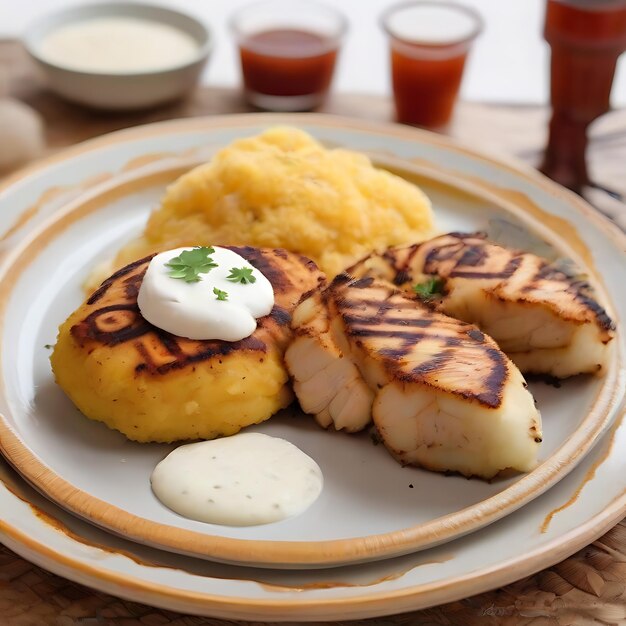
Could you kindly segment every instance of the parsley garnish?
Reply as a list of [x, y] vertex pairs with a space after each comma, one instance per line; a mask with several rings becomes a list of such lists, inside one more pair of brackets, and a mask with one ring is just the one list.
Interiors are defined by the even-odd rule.
[[226, 301], [228, 298], [228, 293], [219, 289], [216, 287], [213, 288], [213, 292], [216, 296], [218, 300], [222, 301]]
[[420, 299], [425, 300], [432, 300], [443, 293], [444, 282], [441, 278], [433, 276], [424, 282], [413, 286], [413, 290]]
[[239, 268], [232, 267], [229, 276], [228, 275], [227, 280], [237, 283], [245, 284], [252, 283], [256, 282], [256, 277], [252, 275], [253, 269], [245, 267]]
[[191, 250], [185, 250], [180, 255], [169, 260], [165, 265], [170, 268], [168, 275], [173, 278], [178, 279], [182, 279], [186, 282], [196, 282], [200, 281], [199, 274], [208, 272], [217, 265], [210, 256], [215, 252], [214, 247], [196, 247]]

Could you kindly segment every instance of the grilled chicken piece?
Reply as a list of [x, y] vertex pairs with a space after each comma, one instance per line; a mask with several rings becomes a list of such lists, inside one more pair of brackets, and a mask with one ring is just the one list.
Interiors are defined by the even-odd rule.
[[313, 262], [301, 256], [282, 250], [231, 247], [268, 278], [274, 288], [275, 306], [269, 315], [259, 319], [255, 333], [241, 341], [193, 340], [175, 336], [152, 325], [143, 318], [137, 306], [137, 293], [151, 257], [132, 263], [114, 274], [78, 308], [60, 328], [58, 340], [51, 358], [56, 381], [80, 410], [91, 419], [103, 422], [134, 440], [166, 442], [234, 434], [243, 427], [264, 421], [293, 400], [283, 356], [292, 336], [290, 328], [291, 314], [304, 293], [319, 286], [325, 278]]
[[285, 354], [285, 361], [293, 379], [294, 391], [304, 412], [315, 415], [316, 420], [323, 427], [357, 433], [371, 423], [371, 410], [374, 394], [363, 379], [357, 367], [349, 357], [349, 351], [341, 334], [336, 335], [332, 332], [329, 311], [320, 292], [316, 291], [303, 301], [294, 312], [292, 320], [295, 336]]
[[493, 338], [524, 373], [544, 374], [562, 378], [582, 373], [600, 372], [605, 366], [608, 358], [609, 344], [614, 335], [614, 325], [607, 314], [594, 298], [588, 283], [569, 277], [536, 255], [508, 249], [489, 242], [483, 234], [450, 233], [416, 245], [391, 248], [381, 255], [371, 255], [347, 270], [354, 277], [373, 277], [386, 280], [414, 295], [413, 286], [434, 277], [441, 279], [441, 293], [436, 293], [429, 303], [441, 312], [476, 325]]
[[[341, 273], [322, 294], [314, 294], [300, 304], [292, 318], [296, 337], [286, 352], [288, 369], [296, 381], [295, 392], [304, 410], [317, 413], [319, 423], [356, 430], [368, 423], [369, 409], [384, 444], [400, 462], [438, 471], [455, 471], [467, 476], [490, 478], [506, 467], [525, 472], [534, 467], [541, 438], [541, 419], [521, 373], [491, 339], [474, 326], [455, 320], [405, 296], [386, 283], [367, 278], [356, 280]], [[342, 390], [340, 381], [349, 381], [352, 404], [348, 406], [338, 399]], [[334, 384], [323, 387], [329, 379]], [[333, 412], [335, 402], [340, 408]]]

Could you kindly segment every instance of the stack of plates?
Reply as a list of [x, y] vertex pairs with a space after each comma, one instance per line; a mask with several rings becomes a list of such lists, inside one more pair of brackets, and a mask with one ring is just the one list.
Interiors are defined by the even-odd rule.
[[[531, 171], [483, 157], [438, 136], [408, 129], [309, 115], [280, 116], [257, 115], [171, 122], [133, 129], [85, 143], [20, 174], [0, 190], [2, 357], [1, 362], [0, 447], [7, 462], [0, 460], [0, 540], [22, 556], [68, 578], [123, 597], [184, 612], [251, 620], [322, 620], [357, 618], [402, 612], [464, 597], [511, 582], [560, 560], [590, 542], [626, 514], [626, 432], [621, 426], [625, 380], [623, 335], [618, 324], [626, 318], [625, 237], [580, 200]], [[539, 382], [531, 385], [543, 416], [544, 436], [539, 467], [530, 473], [485, 482], [403, 468], [367, 437], [325, 433], [304, 416], [283, 413], [256, 429], [291, 440], [320, 464], [326, 481], [321, 498], [303, 515], [274, 524], [241, 528], [215, 526], [184, 519], [162, 506], [150, 492], [149, 473], [173, 446], [137, 444], [81, 416], [53, 381], [48, 359], [58, 325], [82, 300], [82, 283], [94, 266], [138, 233], [169, 182], [225, 144], [279, 122], [298, 125], [324, 142], [369, 153], [377, 163], [417, 182], [432, 199], [441, 230], [499, 229], [526, 239], [529, 248], [541, 243], [574, 260], [594, 280], [619, 329], [611, 364], [605, 377], [577, 377], [556, 388]]]

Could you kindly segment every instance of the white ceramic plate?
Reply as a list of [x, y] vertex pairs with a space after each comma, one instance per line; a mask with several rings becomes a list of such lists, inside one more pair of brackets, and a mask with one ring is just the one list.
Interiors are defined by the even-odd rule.
[[[616, 413], [623, 396], [622, 350], [617, 348], [606, 378], [577, 378], [556, 389], [538, 383], [532, 387], [545, 421], [541, 464], [533, 473], [490, 483], [434, 474], [397, 465], [381, 446], [375, 448], [366, 436], [354, 437], [321, 431], [308, 418], [283, 415], [257, 428], [289, 439], [319, 461], [327, 486], [321, 498], [304, 515], [272, 525], [243, 528], [213, 526], [181, 518], [160, 504], [149, 489], [149, 472], [172, 446], [135, 444], [80, 415], [53, 382], [45, 345], [54, 342], [57, 326], [82, 300], [81, 284], [93, 266], [138, 232], [167, 183], [191, 165], [236, 137], [254, 134], [278, 119], [270, 116], [247, 116], [162, 124], [117, 134], [82, 146], [15, 182], [0, 194], [0, 218], [9, 230], [1, 272], [4, 321], [2, 328], [3, 395], [0, 401], [0, 446], [7, 457], [32, 484], [64, 507], [113, 532], [149, 545], [221, 561], [278, 567], [310, 567], [362, 562], [412, 552], [458, 537], [503, 517], [542, 493], [573, 469], [595, 442]], [[623, 319], [626, 291], [621, 275], [623, 237], [594, 216], [584, 204], [540, 178], [485, 159], [427, 133], [312, 116], [280, 118], [298, 124], [322, 140], [377, 154], [377, 161], [417, 179], [433, 200], [441, 230], [470, 230], [487, 227], [493, 219], [517, 223], [532, 247], [538, 234], [563, 255], [573, 258], [595, 281], [612, 314]]]
[[626, 514], [626, 426], [614, 427], [574, 471], [550, 490], [508, 517], [468, 536], [416, 554], [355, 566], [307, 571], [259, 569], [224, 565], [153, 549], [117, 538], [65, 512], [28, 486], [0, 459], [0, 541], [24, 557], [62, 576], [106, 592], [135, 601], [182, 612], [222, 618], [258, 621], [296, 621], [345, 620], [393, 614], [422, 608], [467, 597], [511, 582], [560, 561], [597, 538]]

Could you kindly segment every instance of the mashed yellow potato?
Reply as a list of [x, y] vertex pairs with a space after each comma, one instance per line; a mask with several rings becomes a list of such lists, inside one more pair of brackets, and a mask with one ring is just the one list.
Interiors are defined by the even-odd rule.
[[305, 132], [289, 127], [276, 127], [257, 136], [236, 141], [216, 154], [213, 159], [182, 176], [167, 189], [161, 205], [151, 216], [142, 237], [124, 248], [114, 263], [118, 267], [152, 252], [187, 245], [249, 245], [261, 247], [281, 247], [303, 254], [316, 262], [331, 277], [372, 250], [398, 244], [423, 240], [433, 234], [433, 219], [429, 199], [414, 185], [385, 171], [374, 168], [368, 158], [362, 154], [341, 149], [327, 150]]

